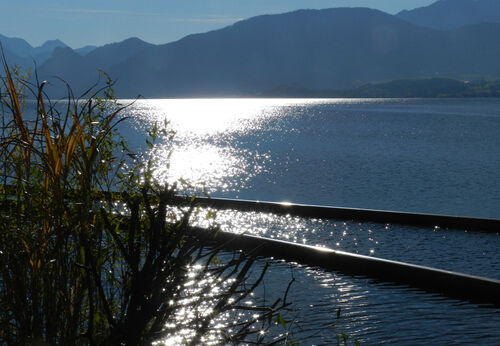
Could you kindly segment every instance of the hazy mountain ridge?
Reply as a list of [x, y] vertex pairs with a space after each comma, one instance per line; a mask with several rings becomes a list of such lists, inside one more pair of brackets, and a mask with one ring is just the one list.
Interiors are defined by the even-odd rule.
[[40, 46], [38, 47], [33, 47], [23, 39], [19, 38], [10, 38], [0, 34], [0, 41], [7, 57], [11, 64], [17, 64], [23, 67], [31, 67], [34, 61], [40, 64], [46, 61], [52, 54], [55, 48], [68, 46], [59, 40], [49, 40]]
[[415, 24], [432, 28], [445, 30], [454, 29], [469, 25], [493, 22], [500, 23], [500, 1], [496, 0], [440, 0], [428, 6], [414, 9], [415, 10], [404, 10], [396, 15], [400, 18]]
[[60, 77], [71, 86], [77, 96], [91, 86], [98, 82], [101, 77], [98, 70], [109, 72], [116, 65], [128, 59], [139, 52], [155, 46], [137, 38], [130, 38], [120, 42], [108, 44], [95, 48], [83, 55], [76, 52], [68, 47], [55, 49], [50, 59], [49, 59], [39, 66], [39, 75], [45, 79], [49, 79], [53, 84], [52, 88], [54, 93], [59, 96], [66, 93], [66, 85], [58, 81], [54, 80], [54, 76]]
[[88, 45], [74, 50], [76, 52], [80, 55], [84, 56], [86, 55], [97, 48], [97, 46], [92, 45]]
[[497, 39], [500, 29], [500, 24], [480, 24], [446, 32], [415, 25], [398, 18], [379, 11], [360, 8], [339, 8], [326, 10], [304, 10], [278, 15], [270, 15], [255, 17], [222, 29], [204, 34], [192, 35], [176, 42], [148, 49], [112, 69], [112, 75], [121, 77], [117, 88], [118, 93], [131, 97], [141, 92], [147, 97], [210, 96], [236, 96], [257, 95], [261, 92], [281, 85], [314, 89], [341, 89], [352, 88], [366, 83], [399, 79], [443, 77], [461, 79], [495, 78], [500, 76], [500, 43]]
[[[40, 65], [49, 59], [57, 48], [69, 48], [65, 43], [57, 39], [45, 41], [41, 46], [35, 47], [31, 46], [28, 42], [21, 38], [14, 38], [5, 36], [0, 34], [0, 41], [7, 59], [10, 65], [18, 65], [24, 68], [33, 68], [35, 64]], [[87, 54], [96, 48], [95, 46], [87, 46], [75, 50], [78, 54], [83, 55]]]
[[[447, 30], [435, 29], [412, 23], [403, 17], [403, 12], [395, 16], [380, 11], [363, 8], [337, 8], [321, 10], [301, 10], [282, 14], [257, 16], [211, 32], [190, 35], [178, 41], [162, 45], [153, 45], [135, 38], [79, 52], [56, 45], [51, 57], [38, 67], [42, 79], [57, 75], [68, 82], [78, 94], [98, 80], [97, 69], [103, 69], [118, 81], [115, 87], [118, 97], [135, 97], [140, 93], [147, 97], [257, 96], [266, 91], [282, 87], [292, 90], [319, 90], [352, 89], [367, 84], [402, 79], [450, 78], [463, 80], [500, 77], [500, 39], [500, 23], [482, 23]], [[482, 5], [492, 0], [441, 0], [433, 5], [405, 13], [416, 13], [420, 10], [437, 10], [455, 3], [458, 8], [471, 2]], [[60, 83], [59, 91], [65, 91], [65, 86]]]
[[[297, 85], [316, 88], [332, 88], [347, 87], [357, 80], [361, 83], [382, 78], [396, 78], [405, 72], [404, 63], [399, 63], [401, 54], [410, 56], [419, 55], [421, 60], [426, 60], [417, 47], [430, 40], [434, 31], [415, 26], [377, 10], [340, 8], [325, 10], [303, 10], [284, 14], [260, 16], [239, 22], [223, 29], [204, 34], [192, 35], [173, 43], [152, 48], [141, 53], [112, 71], [114, 75], [120, 75], [119, 91], [131, 96], [140, 89], [133, 89], [143, 77], [150, 82], [141, 89], [144, 94], [152, 97], [189, 95], [196, 96], [211, 96], [219, 94], [252, 94], [275, 85]], [[386, 61], [391, 61], [392, 70], [388, 73], [380, 68]], [[418, 45], [408, 43], [417, 39]], [[351, 23], [362, 23], [355, 26]]]

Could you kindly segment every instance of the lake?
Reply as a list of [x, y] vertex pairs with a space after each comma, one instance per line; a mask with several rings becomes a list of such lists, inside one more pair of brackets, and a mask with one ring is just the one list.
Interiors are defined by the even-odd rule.
[[[500, 99], [174, 99], [137, 101], [125, 112], [132, 117], [132, 131], [125, 134], [136, 148], [145, 148], [144, 135], [155, 123], [167, 118], [176, 134], [173, 145], [157, 144], [154, 155], [158, 170], [158, 178], [172, 182], [181, 178], [195, 186], [192, 191], [201, 193], [201, 186], [213, 196], [261, 200], [492, 218], [500, 218]], [[266, 287], [277, 289], [293, 275], [297, 281], [293, 288], [292, 299], [297, 306], [292, 315], [299, 329], [297, 339], [306, 344], [336, 344], [336, 335], [341, 331], [358, 338], [364, 344], [387, 342], [402, 344], [497, 344], [500, 339], [500, 310], [446, 298], [420, 291], [293, 264], [276, 262], [267, 278]], [[349, 222], [228, 211], [217, 214], [222, 229], [299, 242], [500, 279], [500, 235], [474, 232], [370, 223]], [[342, 310], [341, 319], [335, 317], [339, 306]]]

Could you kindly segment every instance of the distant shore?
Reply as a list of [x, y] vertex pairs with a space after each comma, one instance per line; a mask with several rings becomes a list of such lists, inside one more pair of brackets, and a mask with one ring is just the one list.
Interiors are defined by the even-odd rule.
[[500, 97], [500, 80], [490, 81], [483, 80], [471, 82], [445, 78], [428, 78], [430, 79], [396, 80], [377, 84], [369, 83], [352, 89], [334, 90], [319, 90], [297, 87], [283, 86], [269, 90], [257, 96], [260, 97], [275, 97], [280, 98], [284, 97], [297, 98], [469, 98]]
[[360, 98], [481, 98], [493, 98], [500, 97], [500, 80], [494, 80], [462, 81], [454, 79], [444, 78], [429, 78], [425, 79], [416, 79], [396, 80], [379, 83], [368, 83], [355, 88], [334, 90], [328, 89], [313, 89], [309, 88], [284, 85], [260, 92], [236, 92], [206, 93], [170, 95], [163, 97], [154, 97], [150, 98], [145, 95], [145, 99], [158, 99], [167, 98], [171, 99], [222, 98], [317, 98], [337, 98], [341, 99]]

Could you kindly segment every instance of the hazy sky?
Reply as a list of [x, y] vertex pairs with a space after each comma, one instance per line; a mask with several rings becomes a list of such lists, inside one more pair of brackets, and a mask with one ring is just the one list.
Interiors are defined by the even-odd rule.
[[58, 38], [75, 49], [86, 45], [102, 45], [106, 43], [115, 42], [134, 36], [152, 43], [166, 43], [183, 37], [188, 34], [208, 31], [226, 26], [239, 20], [261, 14], [279, 13], [303, 8], [360, 7], [376, 8], [389, 13], [396, 13], [404, 9], [410, 9], [431, 4], [436, 0], [255, 0], [85, 0], [1, 0], [0, 21], [0, 34], [11, 37], [20, 37], [26, 39], [31, 45], [36, 46], [49, 39]]

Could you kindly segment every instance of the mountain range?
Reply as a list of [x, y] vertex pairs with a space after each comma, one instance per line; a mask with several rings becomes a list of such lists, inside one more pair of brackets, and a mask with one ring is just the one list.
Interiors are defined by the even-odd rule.
[[333, 90], [357, 88], [365, 84], [401, 79], [450, 78], [461, 80], [495, 79], [500, 77], [500, 0], [441, 0], [429, 6], [392, 15], [376, 10], [364, 8], [339, 8], [319, 10], [301, 10], [284, 14], [259, 16], [238, 22], [222, 29], [200, 34], [190, 35], [178, 41], [161, 45], [153, 45], [136, 38], [99, 47], [85, 47], [75, 51], [59, 41], [49, 41], [40, 47], [34, 48], [21, 39], [10, 39], [0, 36], [8, 62], [28, 66], [33, 59], [37, 61], [39, 77], [53, 81], [53, 93], [61, 93], [66, 89], [52, 77], [57, 76], [67, 81], [77, 94], [98, 81], [98, 69], [104, 70], [117, 82], [115, 86], [116, 96], [134, 98], [140, 93], [149, 98], [176, 97], [249, 96], [265, 95], [267, 90]]
[[[69, 48], [65, 43], [57, 39], [47, 41], [38, 47], [31, 46], [28, 42], [21, 38], [11, 38], [0, 34], [0, 42], [4, 51], [4, 53], [7, 59], [12, 65], [16, 64], [24, 68], [32, 68], [35, 61], [38, 65], [42, 64], [52, 56], [56, 48]], [[83, 55], [87, 54], [96, 48], [95, 46], [86, 46], [75, 50], [74, 51], [78, 54]]]

